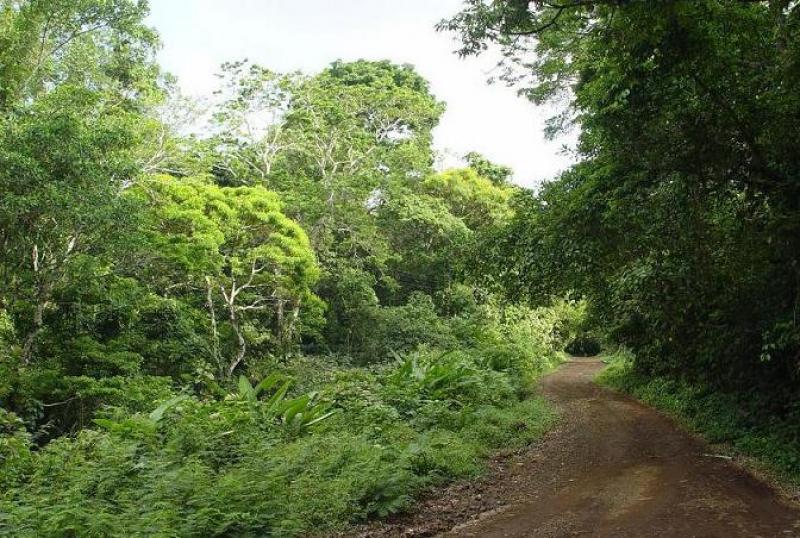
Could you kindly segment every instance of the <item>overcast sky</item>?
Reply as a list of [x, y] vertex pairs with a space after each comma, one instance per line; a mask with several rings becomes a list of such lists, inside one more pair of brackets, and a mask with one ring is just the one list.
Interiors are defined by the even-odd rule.
[[569, 164], [569, 159], [560, 154], [561, 142], [545, 142], [542, 134], [543, 122], [549, 114], [516, 95], [515, 91], [502, 85], [487, 86], [486, 80], [494, 62], [489, 58], [463, 60], [451, 53], [455, 46], [452, 35], [437, 33], [433, 27], [437, 21], [458, 11], [462, 0], [152, 0], [150, 22], [161, 34], [163, 45], [160, 55], [161, 64], [178, 78], [184, 93], [196, 96], [209, 96], [215, 86], [215, 75], [221, 62], [245, 58], [277, 71], [318, 72], [333, 60], [380, 59], [413, 64], [430, 82], [433, 93], [447, 104], [447, 110], [435, 132], [436, 149], [447, 156], [445, 164], [455, 164], [454, 157], [475, 149], [497, 162], [514, 167], [516, 183], [529, 186], [551, 177]]

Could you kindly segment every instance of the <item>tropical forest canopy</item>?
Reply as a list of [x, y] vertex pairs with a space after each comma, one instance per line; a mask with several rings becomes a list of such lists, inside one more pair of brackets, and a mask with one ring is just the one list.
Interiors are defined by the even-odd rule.
[[715, 385], [771, 400], [775, 410], [798, 417], [800, 389], [800, 158], [797, 125], [800, 114], [800, 6], [788, 0], [667, 1], [489, 2], [470, 0], [463, 11], [440, 26], [460, 33], [463, 55], [478, 54], [490, 44], [500, 45], [507, 59], [504, 75], [535, 103], [563, 99], [569, 104], [551, 122], [552, 132], [573, 127], [580, 129], [580, 163], [543, 187], [537, 197], [527, 197], [494, 244], [495, 274], [515, 295], [535, 302], [558, 291], [575, 290], [590, 298], [592, 315], [606, 328], [611, 339], [634, 349], [638, 367], [647, 373], [701, 378]]
[[795, 424], [780, 434], [790, 441], [800, 435], [800, 159], [797, 130], [800, 113], [800, 6], [788, 0], [548, 1], [470, 0], [439, 28], [457, 34], [462, 56], [502, 48], [502, 77], [535, 103], [554, 102], [560, 107], [547, 132], [579, 131], [579, 163], [533, 192], [510, 184], [511, 170], [472, 152], [462, 168], [435, 171], [432, 132], [445, 108], [412, 66], [382, 61], [333, 62], [319, 73], [281, 73], [241, 59], [223, 64], [210, 109], [182, 96], [155, 60], [159, 35], [143, 22], [149, 8], [144, 0], [0, 0], [0, 533], [17, 536], [203, 535], [292, 536], [402, 511], [425, 487], [474, 474], [492, 450], [528, 444], [553, 420], [545, 404], [532, 394], [532, 381], [557, 362], [564, 347], [627, 346], [637, 375], [683, 380], [748, 401], [747, 420]]

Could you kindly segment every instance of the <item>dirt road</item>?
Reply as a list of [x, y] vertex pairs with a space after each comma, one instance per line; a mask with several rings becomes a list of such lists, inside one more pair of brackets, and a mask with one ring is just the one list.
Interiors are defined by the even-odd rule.
[[415, 513], [361, 530], [358, 535], [366, 537], [434, 536], [451, 537], [682, 537], [800, 537], [800, 510], [781, 501], [772, 489], [724, 459], [714, 457], [706, 446], [681, 430], [662, 415], [626, 397], [597, 387], [591, 380], [603, 365], [596, 359], [574, 359], [543, 380], [543, 392], [564, 414], [560, 427], [535, 448], [511, 458], [493, 462], [491, 474], [478, 483], [459, 483], [424, 501]]

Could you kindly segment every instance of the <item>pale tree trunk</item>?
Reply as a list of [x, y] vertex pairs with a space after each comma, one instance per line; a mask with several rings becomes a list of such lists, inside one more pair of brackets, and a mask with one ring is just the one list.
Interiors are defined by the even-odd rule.
[[[293, 336], [296, 324], [299, 316], [301, 301], [298, 297], [291, 300], [282, 299], [277, 301], [276, 324], [276, 336], [278, 347], [281, 353], [284, 353]], [[290, 310], [287, 316], [286, 308], [286, 304], [290, 305]]]
[[210, 277], [206, 277], [207, 293], [207, 306], [209, 313], [212, 336], [212, 355], [217, 367], [219, 374], [223, 376], [225, 375], [220, 356], [218, 327], [214, 305], [213, 298], [213, 286]]
[[33, 245], [31, 252], [31, 261], [33, 270], [36, 276], [37, 285], [36, 298], [36, 305], [32, 322], [32, 328], [25, 337], [21, 357], [23, 364], [27, 365], [31, 362], [36, 346], [36, 341], [44, 326], [43, 321], [44, 312], [50, 301], [54, 280], [58, 277], [54, 273], [66, 264], [76, 245], [77, 235], [69, 237], [63, 257], [57, 260], [52, 254], [48, 255], [46, 251], [40, 252], [37, 244]]
[[267, 266], [258, 266], [255, 260], [251, 264], [250, 273], [245, 282], [239, 285], [234, 277], [231, 281], [229, 290], [223, 285], [219, 286], [228, 312], [229, 322], [237, 338], [237, 349], [227, 368], [227, 373], [229, 377], [244, 360], [247, 349], [247, 345], [240, 322], [239, 314], [251, 311], [259, 311], [266, 308], [267, 298], [259, 296], [248, 304], [239, 304], [239, 294], [245, 290], [260, 288], [254, 282], [258, 274], [265, 270]]
[[33, 327], [28, 333], [25, 339], [22, 351], [22, 362], [26, 365], [30, 364], [35, 347], [36, 341], [43, 328], [43, 314], [48, 302], [49, 290], [49, 286], [44, 285], [38, 295], [36, 307], [33, 318]]
[[293, 337], [296, 323], [299, 317], [301, 301], [299, 298], [292, 301], [292, 308], [290, 317], [287, 328], [284, 333], [289, 340]]
[[226, 375], [230, 376], [244, 359], [246, 352], [246, 341], [242, 332], [237, 314], [236, 297], [238, 293], [235, 281], [232, 284], [230, 293], [227, 293], [224, 287], [220, 286], [228, 311], [229, 322], [237, 338], [237, 350], [234, 356], [229, 363]]
[[282, 351], [283, 350], [284, 330], [283, 332], [284, 316], [284, 306], [285, 300], [281, 299], [278, 299], [276, 305], [277, 303], [276, 314], [276, 335], [278, 344], [278, 348]]
[[246, 352], [246, 342], [240, 328], [234, 309], [232, 307], [229, 311], [231, 325], [237, 337], [237, 351], [234, 358], [231, 362], [228, 368], [228, 376], [232, 375], [236, 368], [244, 359]]

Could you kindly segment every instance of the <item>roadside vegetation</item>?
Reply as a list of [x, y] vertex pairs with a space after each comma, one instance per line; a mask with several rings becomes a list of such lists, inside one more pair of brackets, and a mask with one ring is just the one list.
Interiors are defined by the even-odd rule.
[[517, 299], [535, 304], [567, 291], [588, 299], [587, 315], [610, 349], [623, 344], [633, 355], [607, 373], [609, 381], [660, 407], [674, 410], [714, 440], [723, 440], [772, 464], [790, 479], [800, 476], [800, 166], [797, 126], [800, 116], [800, 3], [786, 0], [715, 0], [530, 2], [467, 0], [463, 10], [439, 26], [459, 36], [461, 55], [476, 55], [492, 47], [502, 48], [505, 68], [494, 72], [536, 103], [550, 103], [559, 108], [550, 124], [549, 135], [578, 131], [577, 164], [543, 186], [535, 196], [519, 196], [513, 217], [488, 241], [483, 273]]
[[709, 437], [768, 462], [791, 480], [800, 476], [800, 82], [800, 3], [788, 1], [711, 0], [534, 2], [470, 0], [439, 29], [456, 33], [463, 56], [501, 47], [505, 64], [495, 72], [535, 103], [558, 104], [548, 135], [578, 129], [577, 163], [533, 192], [511, 184], [511, 170], [472, 152], [458, 169], [436, 170], [432, 134], [445, 108], [413, 66], [381, 61], [334, 62], [318, 73], [282, 73], [236, 58], [220, 67], [218, 91], [203, 104], [183, 96], [156, 61], [158, 33], [143, 22], [149, 9], [145, 0], [0, 0], [0, 534], [11, 536], [299, 536], [397, 512], [432, 485], [478, 473], [486, 455], [530, 444], [554, 421], [553, 414], [532, 390], [535, 380], [560, 360], [564, 350], [585, 355], [623, 344], [633, 353], [608, 371], [605, 382], [672, 412]]
[[155, 62], [158, 34], [144, 24], [147, 2], [128, 0], [0, 1], [0, 491], [0, 535], [13, 536], [293, 536], [342, 528], [349, 523], [397, 512], [432, 485], [480, 473], [483, 460], [495, 451], [518, 449], [540, 436], [555, 418], [532, 390], [536, 378], [561, 360], [563, 347], [578, 333], [585, 309], [581, 301], [555, 298], [542, 305], [522, 305], [479, 281], [472, 271], [484, 237], [513, 217], [512, 199], [523, 191], [509, 182], [511, 170], [471, 152], [460, 169], [435, 171], [431, 132], [444, 109], [412, 67], [383, 61], [335, 62], [318, 74], [280, 73], [242, 60], [221, 66], [219, 91], [204, 106], [180, 95], [173, 80]]
[[[395, 361], [370, 367], [349, 367], [308, 356], [274, 365], [271, 376], [254, 385], [243, 374], [230, 393], [213, 398], [184, 393], [171, 397], [152, 411], [135, 413], [123, 407], [103, 408], [88, 426], [75, 435], [63, 436], [34, 451], [22, 421], [6, 411], [3, 415], [2, 529], [12, 536], [221, 536], [291, 536], [334, 529], [370, 517], [383, 517], [403, 509], [430, 486], [480, 473], [483, 459], [497, 451], [515, 450], [538, 438], [556, 418], [545, 402], [531, 394], [528, 381], [560, 356], [534, 339], [516, 342], [521, 346], [539, 346], [531, 364], [520, 360], [516, 347], [506, 354], [488, 353], [478, 347], [443, 350], [422, 347]], [[495, 346], [498, 342], [488, 339], [478, 345]]]

